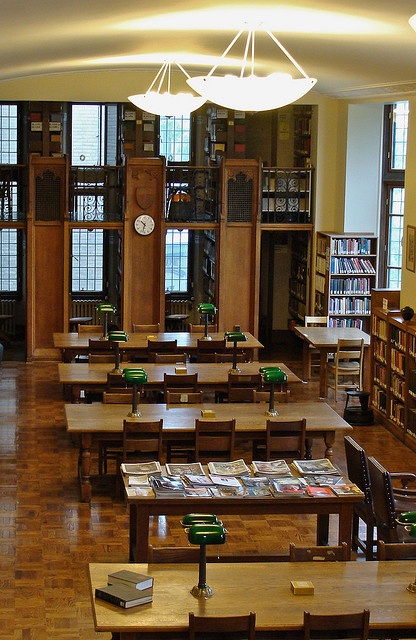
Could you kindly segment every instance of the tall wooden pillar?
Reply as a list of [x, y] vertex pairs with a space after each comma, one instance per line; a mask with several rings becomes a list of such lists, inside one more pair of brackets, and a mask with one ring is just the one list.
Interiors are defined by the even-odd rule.
[[64, 293], [68, 287], [68, 270], [65, 266], [64, 254], [65, 238], [64, 220], [68, 207], [67, 203], [68, 167], [66, 158], [41, 157], [34, 155], [30, 157], [29, 172], [29, 207], [27, 219], [27, 360], [40, 359], [57, 359], [58, 353], [53, 346], [53, 333], [64, 331], [64, 320], [67, 316], [67, 301]]
[[247, 160], [225, 159], [222, 166], [222, 199], [220, 229], [219, 264], [219, 283], [218, 318], [220, 331], [233, 330], [235, 325], [239, 325], [242, 331], [248, 331], [257, 336], [258, 332], [259, 289], [260, 283], [260, 211], [259, 202], [261, 167], [260, 160]]

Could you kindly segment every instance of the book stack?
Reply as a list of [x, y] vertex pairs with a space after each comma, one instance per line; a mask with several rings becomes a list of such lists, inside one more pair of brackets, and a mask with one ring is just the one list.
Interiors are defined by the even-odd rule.
[[165, 476], [150, 476], [150, 482], [156, 497], [167, 498], [174, 498], [184, 496], [184, 486], [182, 482], [180, 477], [176, 476]]
[[150, 497], [154, 495], [153, 489], [150, 483], [149, 478], [150, 475], [156, 476], [161, 475], [161, 464], [157, 461], [153, 461], [149, 462], [129, 463], [121, 463], [121, 472], [127, 480], [126, 485], [126, 492], [129, 497], [139, 496]]
[[95, 589], [95, 597], [125, 609], [152, 602], [153, 598], [153, 577], [127, 570], [122, 570], [108, 574], [108, 585]]

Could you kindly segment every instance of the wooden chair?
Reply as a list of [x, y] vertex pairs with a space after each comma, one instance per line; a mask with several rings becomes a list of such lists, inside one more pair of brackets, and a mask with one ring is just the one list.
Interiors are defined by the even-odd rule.
[[[404, 527], [397, 524], [396, 517], [400, 512], [411, 510], [416, 510], [416, 490], [407, 488], [408, 482], [416, 482], [416, 475], [412, 473], [389, 473], [374, 457], [370, 456], [368, 462], [370, 475], [373, 506], [378, 540], [382, 540], [387, 543], [407, 542], [414, 542]], [[393, 488], [393, 481], [400, 481], [402, 486]]]
[[[170, 462], [174, 461], [178, 462], [180, 461], [191, 462], [195, 460], [195, 453], [194, 442], [187, 440], [181, 440], [177, 438], [174, 442], [167, 442], [166, 462]], [[167, 407], [175, 405], [192, 404], [203, 404], [203, 391], [189, 392], [169, 391], [167, 389], [165, 397]]]
[[[363, 502], [354, 504], [353, 523], [353, 535], [352, 548], [354, 552], [359, 548], [364, 552], [367, 560], [372, 560], [374, 557], [374, 548], [375, 540], [374, 535], [375, 523], [370, 475], [367, 456], [365, 450], [350, 436], [344, 436], [344, 444], [348, 475], [349, 479], [359, 487], [364, 494], [365, 497]], [[365, 525], [365, 539], [360, 538], [360, 519]]]
[[197, 392], [198, 388], [198, 373], [192, 374], [168, 374], [164, 373], [164, 385], [163, 389], [165, 398], [167, 391], [183, 393], [193, 393]]
[[288, 459], [304, 459], [306, 451], [306, 418], [297, 420], [281, 421], [270, 419], [266, 420], [266, 460], [283, 458]]
[[195, 424], [195, 460], [203, 463], [207, 463], [211, 461], [230, 461], [234, 459], [235, 453], [235, 419], [224, 420], [206, 419], [196, 419]]
[[[191, 333], [199, 333], [204, 334], [205, 332], [205, 324], [196, 324], [188, 323], [188, 331]], [[218, 326], [215, 324], [210, 324], [208, 325], [208, 329], [209, 335], [211, 332], [216, 333], [218, 330]]]
[[416, 542], [408, 542], [404, 544], [403, 542], [393, 543], [386, 543], [382, 540], [378, 540], [377, 545], [377, 561], [402, 560], [416, 560]]
[[177, 340], [168, 340], [164, 341], [156, 340], [148, 340], [147, 355], [149, 362], [155, 362], [155, 358], [156, 354], [163, 354], [161, 353], [170, 354], [176, 354], [177, 350]]
[[189, 614], [189, 640], [212, 640], [218, 637], [218, 640], [223, 640], [226, 638], [234, 640], [242, 639], [247, 640], [255, 640], [255, 632], [256, 616], [254, 612], [244, 615], [218, 617], [208, 616], [197, 616], [191, 612]]
[[176, 563], [199, 563], [200, 551], [198, 547], [194, 546], [176, 547], [177, 546], [161, 547], [156, 547], [152, 545], [148, 545], [148, 563], [159, 563], [157, 564], [165, 563], [169, 564]]
[[[233, 363], [234, 359], [234, 354], [232, 353], [214, 353], [214, 362], [219, 363]], [[237, 353], [236, 359], [237, 363], [247, 362], [246, 361], [246, 356], [245, 352], [240, 352], [242, 353]]]
[[[312, 368], [318, 368], [319, 372], [320, 362], [320, 355], [319, 350], [309, 344], [309, 349], [310, 359], [309, 364], [308, 379], [312, 378]], [[304, 323], [305, 327], [311, 326], [309, 327], [323, 326], [327, 327], [329, 322], [329, 316], [305, 316]]]
[[125, 390], [113, 391], [103, 391], [103, 404], [132, 404], [133, 392], [131, 388], [126, 388]]
[[85, 325], [82, 324], [78, 325], [78, 333], [98, 333], [102, 334], [103, 332], [103, 325], [99, 324], [100, 325]]
[[179, 353], [175, 354], [155, 353], [154, 356], [154, 363], [169, 363], [186, 364], [187, 360], [187, 354], [183, 353], [183, 354]]
[[228, 377], [228, 388], [226, 398], [228, 402], [253, 402], [253, 392], [261, 389], [262, 381], [261, 374], [245, 374], [229, 372]]
[[336, 614], [311, 614], [307, 611], [304, 612], [304, 623], [303, 627], [304, 635], [304, 640], [322, 640], [330, 638], [346, 638], [360, 640], [367, 640], [369, 633], [369, 619], [370, 611], [365, 609], [361, 612], [345, 614], [341, 612]]
[[166, 405], [169, 406], [173, 404], [179, 405], [184, 404], [202, 404], [203, 400], [203, 391], [191, 392], [192, 393], [171, 391], [167, 390], [165, 400], [166, 398]]
[[109, 372], [107, 374], [107, 380], [106, 391], [117, 391], [128, 388], [125, 379], [123, 375], [119, 373]]
[[123, 419], [123, 462], [132, 462], [161, 460], [162, 456], [162, 438], [163, 420], [149, 421]]
[[215, 362], [215, 354], [218, 353], [225, 352], [226, 348], [226, 342], [225, 337], [224, 339], [212, 340], [208, 340], [198, 339], [197, 341], [196, 362]]
[[[270, 399], [270, 391], [254, 390], [253, 393], [253, 402], [258, 403], [269, 403]], [[289, 402], [290, 390], [288, 389], [284, 391], [274, 391], [274, 402], [276, 406], [279, 403], [285, 403]]]
[[359, 390], [363, 390], [363, 370], [364, 348], [364, 340], [349, 340], [339, 339], [333, 362], [327, 361], [328, 379], [328, 388], [334, 389], [335, 402], [338, 402], [338, 390], [355, 387]]
[[301, 547], [297, 547], [294, 543], [290, 543], [289, 548], [289, 560], [296, 562], [321, 561], [323, 562], [338, 561], [350, 561], [350, 555], [347, 542], [342, 542], [342, 544], [338, 546], [323, 546]]
[[160, 332], [160, 323], [150, 324], [134, 324], [134, 322], [132, 326], [133, 332], [134, 333], [149, 333], [151, 334]]

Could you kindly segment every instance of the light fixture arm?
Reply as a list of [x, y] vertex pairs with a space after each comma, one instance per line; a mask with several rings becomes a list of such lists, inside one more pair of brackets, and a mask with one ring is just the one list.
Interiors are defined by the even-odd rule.
[[298, 70], [303, 76], [304, 78], [308, 79], [309, 77], [299, 64], [296, 61], [286, 49], [280, 42], [270, 31], [266, 30], [266, 32], [286, 56]]

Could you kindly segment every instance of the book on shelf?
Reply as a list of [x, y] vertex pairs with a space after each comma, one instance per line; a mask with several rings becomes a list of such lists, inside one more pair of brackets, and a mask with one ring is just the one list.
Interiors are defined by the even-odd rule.
[[153, 577], [133, 571], [129, 570], [120, 570], [115, 572], [108, 574], [108, 584], [123, 584], [132, 587], [141, 591], [146, 591], [149, 589], [153, 588], [154, 581]]
[[352, 483], [345, 483], [343, 484], [338, 484], [331, 487], [333, 492], [337, 495], [339, 496], [346, 495], [353, 495], [360, 494], [362, 493], [358, 486], [356, 484]]
[[153, 594], [141, 595], [141, 592], [134, 588], [123, 584], [112, 584], [95, 589], [95, 597], [125, 609], [152, 602], [153, 598]]
[[165, 467], [166, 471], [169, 476], [182, 476], [186, 474], [190, 474], [196, 476], [204, 476], [206, 475], [202, 466], [201, 462], [196, 462], [194, 463], [166, 463]]
[[308, 485], [315, 486], [331, 486], [343, 483], [344, 481], [343, 477], [339, 475], [334, 475], [330, 474], [324, 475], [318, 475], [310, 474], [305, 476], [305, 480]]
[[317, 475], [328, 474], [339, 475], [339, 470], [335, 468], [329, 459], [323, 458], [324, 459], [306, 460], [293, 460], [292, 464], [295, 469], [302, 475], [311, 474]]
[[279, 460], [267, 461], [253, 461], [251, 467], [252, 465], [253, 473], [257, 476], [267, 476], [271, 477], [278, 476], [290, 476], [292, 475], [289, 467], [287, 463], [284, 459]]
[[184, 487], [180, 477], [168, 476], [151, 476], [151, 485], [155, 493], [156, 497], [179, 497], [184, 495]]
[[150, 462], [128, 463], [122, 463], [121, 468], [122, 472], [126, 475], [134, 474], [137, 475], [160, 475], [162, 470], [159, 461], [152, 461]]
[[307, 485], [306, 488], [306, 493], [311, 496], [314, 497], [326, 497], [330, 496], [330, 497], [334, 495], [329, 486], [319, 486]]
[[270, 485], [271, 491], [274, 496], [290, 495], [291, 496], [300, 496], [305, 494], [306, 482], [301, 478], [292, 477], [290, 478], [277, 478], [271, 479], [271, 483]]
[[237, 460], [228, 462], [209, 462], [208, 465], [209, 472], [212, 474], [221, 475], [237, 476], [250, 475], [250, 470], [242, 458]]

